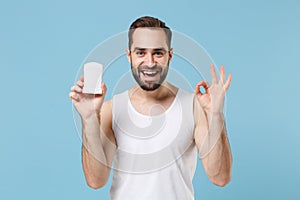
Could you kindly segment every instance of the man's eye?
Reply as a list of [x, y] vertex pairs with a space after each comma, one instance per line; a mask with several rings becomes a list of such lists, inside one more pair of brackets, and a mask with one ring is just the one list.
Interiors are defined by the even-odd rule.
[[155, 52], [154, 55], [159, 56], [163, 56], [164, 55], [163, 52]]
[[137, 51], [136, 54], [139, 56], [143, 56], [144, 54], [145, 53], [141, 51]]

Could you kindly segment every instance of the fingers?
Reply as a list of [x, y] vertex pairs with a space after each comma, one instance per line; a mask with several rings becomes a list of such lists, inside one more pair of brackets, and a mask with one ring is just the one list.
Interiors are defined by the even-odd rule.
[[82, 91], [82, 87], [78, 86], [79, 85], [75, 85], [71, 87], [71, 91], [79, 93], [83, 92]]
[[84, 81], [83, 75], [82, 77], [81, 75], [80, 80], [78, 80], [74, 86], [72, 86], [70, 90], [72, 91], [69, 94], [69, 98], [72, 100], [73, 104], [75, 100], [76, 101], [78, 102], [80, 99], [80, 95], [82, 92], [84, 84], [83, 80]]
[[222, 65], [220, 68], [220, 80], [222, 84], [224, 84], [225, 74], [224, 66]]
[[213, 64], [211, 64], [210, 67], [212, 79], [212, 84], [217, 84], [218, 82], [218, 78], [216, 73], [215, 68]]
[[226, 79], [225, 74], [225, 69], [223, 65], [220, 67], [220, 79], [221, 83], [224, 87], [224, 88], [226, 92], [229, 87], [231, 82], [232, 76], [232, 74], [229, 74], [227, 79], [226, 82], [227, 83], [223, 83], [225, 82], [225, 77]]
[[83, 88], [84, 84], [84, 82], [80, 80], [79, 79], [76, 83], [76, 85], [80, 87], [81, 88]]
[[77, 103], [80, 99], [79, 100], [79, 95], [75, 92], [70, 92], [69, 94], [69, 98], [72, 100], [73, 104], [75, 100]]
[[200, 91], [200, 87], [203, 86], [205, 90], [205, 93], [208, 94], [208, 90], [209, 86], [208, 82], [203, 81], [199, 81], [201, 82], [198, 82], [194, 90], [195, 94], [199, 94], [202, 95], [204, 94]]
[[[231, 82], [232, 76], [232, 74], [229, 74], [227, 79], [225, 83], [225, 69], [223, 65], [220, 68], [220, 83], [224, 86], [225, 92], [229, 87]], [[211, 70], [212, 80], [213, 84], [218, 84], [218, 80], [216, 72], [213, 64], [211, 64]]]
[[224, 88], [226, 92], [229, 87], [232, 79], [232, 74], [230, 74], [229, 73], [228, 78], [225, 84], [224, 83]]

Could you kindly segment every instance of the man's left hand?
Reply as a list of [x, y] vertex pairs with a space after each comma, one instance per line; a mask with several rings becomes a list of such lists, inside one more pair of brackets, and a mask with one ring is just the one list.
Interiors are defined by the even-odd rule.
[[[217, 74], [215, 70], [215, 68], [213, 64], [212, 63], [210, 67], [212, 79], [212, 85], [210, 86], [208, 82], [202, 81], [198, 82], [196, 86], [194, 91], [200, 103], [200, 104], [206, 113], [221, 113], [223, 109], [225, 94], [230, 85], [232, 77], [230, 73], [225, 83], [225, 71], [224, 66], [220, 66], [220, 80], [218, 80]], [[200, 89], [201, 85], [205, 90], [205, 93], [201, 93]]]

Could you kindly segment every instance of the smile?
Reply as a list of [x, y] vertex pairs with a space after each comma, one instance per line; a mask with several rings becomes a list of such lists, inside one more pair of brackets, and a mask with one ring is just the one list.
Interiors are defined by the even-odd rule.
[[150, 76], [154, 76], [158, 74], [160, 72], [158, 71], [140, 71], [144, 74], [142, 75]]

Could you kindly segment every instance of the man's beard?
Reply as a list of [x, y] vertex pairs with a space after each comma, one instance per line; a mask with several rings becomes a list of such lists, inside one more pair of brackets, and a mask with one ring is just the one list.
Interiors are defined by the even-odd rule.
[[[163, 82], [166, 78], [168, 70], [169, 64], [169, 62], [166, 67], [163, 67], [159, 65], [157, 65], [150, 67], [146, 65], [143, 65], [136, 68], [133, 68], [132, 63], [131, 66], [131, 70], [134, 77], [136, 81], [141, 88], [146, 91], [153, 91], [159, 88]], [[141, 74], [146, 75], [142, 73], [145, 71], [157, 72], [157, 77], [159, 74], [159, 80], [151, 81], [146, 81], [141, 79]]]

